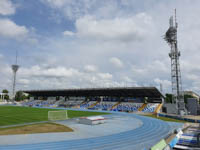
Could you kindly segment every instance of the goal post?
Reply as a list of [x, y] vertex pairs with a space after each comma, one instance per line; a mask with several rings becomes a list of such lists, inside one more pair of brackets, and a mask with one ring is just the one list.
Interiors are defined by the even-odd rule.
[[52, 121], [57, 120], [64, 120], [68, 119], [68, 115], [67, 110], [63, 111], [48, 111], [48, 120]]

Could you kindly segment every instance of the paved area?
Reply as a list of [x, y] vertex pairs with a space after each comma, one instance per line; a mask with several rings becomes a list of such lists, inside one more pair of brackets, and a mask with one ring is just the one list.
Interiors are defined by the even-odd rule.
[[64, 121], [59, 121], [55, 122], [57, 123], [68, 126], [74, 130], [74, 132], [53, 133], [34, 134], [18, 135], [10, 135], [0, 136], [0, 145], [6, 145], [27, 144], [39, 143], [48, 142], [53, 142], [67, 140], [83, 139], [102, 136], [110, 135], [135, 129], [141, 126], [144, 123], [138, 119], [131, 117], [116, 115], [105, 115], [106, 121], [106, 123], [98, 125], [88, 125], [80, 124], [78, 123], [78, 119], [72, 119]]
[[190, 119], [200, 120], [200, 116], [199, 115], [197, 116], [192, 115], [188, 115], [184, 117]]
[[61, 133], [43, 134], [7, 136], [0, 136], [0, 149], [13, 150], [27, 150], [41, 150], [47, 149], [50, 150], [62, 150], [66, 149], [75, 150], [113, 150], [111, 149], [120, 150], [142, 150], [147, 149], [154, 145], [160, 140], [164, 138], [176, 128], [183, 126], [177, 123], [173, 124], [152, 118], [141, 116], [135, 114], [121, 113], [114, 113], [110, 117], [106, 123], [99, 126], [94, 126], [80, 125], [76, 123], [76, 120], [70, 121], [65, 121], [59, 123], [65, 124], [75, 129], [75, 133]]
[[[191, 115], [186, 115], [182, 116], [179, 116], [179, 117], [191, 119], [198, 120], [200, 120], [200, 115], [195, 115], [197, 116]], [[178, 116], [175, 114], [171, 114], [161, 113], [164, 114], [172, 116]]]

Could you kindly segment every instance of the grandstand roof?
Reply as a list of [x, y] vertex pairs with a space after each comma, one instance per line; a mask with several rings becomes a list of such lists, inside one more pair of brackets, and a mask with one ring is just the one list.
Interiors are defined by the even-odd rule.
[[24, 91], [22, 92], [28, 93], [33, 96], [38, 96], [36, 97], [43, 96], [49, 97], [52, 96], [76, 96], [93, 97], [100, 96], [119, 97], [147, 97], [150, 99], [156, 99], [161, 100], [161, 99], [163, 96], [159, 91], [157, 88], [153, 87], [115, 87], [111, 88], [90, 88], [74, 89], [70, 89], [44, 90], [32, 90]]

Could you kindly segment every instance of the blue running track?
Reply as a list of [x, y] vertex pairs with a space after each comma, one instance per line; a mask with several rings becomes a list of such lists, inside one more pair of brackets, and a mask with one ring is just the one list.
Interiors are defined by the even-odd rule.
[[139, 115], [126, 113], [112, 112], [116, 115], [131, 117], [133, 117], [142, 121], [143, 123], [141, 126], [132, 130], [127, 131], [114, 134], [110, 135], [91, 138], [83, 139], [70, 140], [66, 140], [54, 142], [49, 142], [33, 144], [13, 145], [0, 145], [0, 150], [141, 150], [148, 149], [164, 138], [170, 133], [172, 129], [169, 124], [163, 121], [157, 119], [141, 116]]

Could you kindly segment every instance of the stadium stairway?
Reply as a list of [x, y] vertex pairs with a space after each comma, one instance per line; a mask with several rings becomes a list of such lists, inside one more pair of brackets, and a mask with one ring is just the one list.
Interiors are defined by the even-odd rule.
[[138, 111], [142, 111], [147, 105], [145, 102], [138, 110]]
[[159, 113], [161, 108], [162, 108], [163, 104], [162, 103], [158, 105], [154, 112], [155, 113]]
[[118, 114], [125, 117], [127, 116], [129, 117], [133, 117], [142, 121], [143, 124], [139, 127], [135, 129], [111, 135], [104, 136], [92, 138], [73, 140], [65, 140], [57, 142], [50, 142], [33, 144], [17, 145], [10, 145], [0, 146], [0, 149], [13, 150], [23, 149], [24, 150], [36, 150], [34, 149], [41, 150], [45, 149], [58, 150], [62, 150], [66, 149], [75, 150], [86, 150], [90, 149], [101, 150], [141, 150], [148, 149], [158, 142], [161, 139], [165, 138], [167, 134], [171, 132], [169, 124], [163, 121], [157, 119], [141, 116], [135, 114], [121, 113], [115, 112], [115, 114]]
[[66, 100], [63, 99], [61, 99], [57, 101], [53, 104], [58, 105], [64, 102]]
[[72, 108], [80, 108], [80, 105], [75, 105], [77, 106], [73, 106]]
[[89, 102], [88, 100], [84, 100], [80, 105], [83, 105]]
[[184, 149], [193, 149], [197, 148], [200, 149], [198, 143], [197, 137], [197, 133], [193, 134], [195, 133], [183, 133], [180, 137], [174, 148], [175, 149], [181, 149], [179, 150]]
[[100, 101], [98, 101], [94, 103], [89, 106], [88, 109], [91, 108], [95, 107], [96, 105], [100, 103]]
[[85, 99], [82, 103], [71, 108], [81, 108], [81, 105], [83, 105], [89, 102], [86, 100]]
[[118, 102], [112, 106], [111, 110], [115, 109], [121, 102]]

